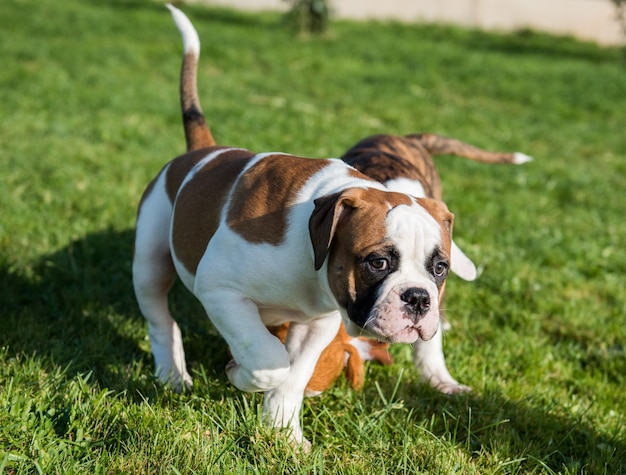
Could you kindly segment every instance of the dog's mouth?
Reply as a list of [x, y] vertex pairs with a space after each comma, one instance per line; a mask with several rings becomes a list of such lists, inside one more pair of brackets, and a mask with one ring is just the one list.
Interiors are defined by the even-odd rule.
[[426, 330], [420, 325], [408, 327], [391, 336], [394, 342], [412, 343], [418, 340], [427, 341], [433, 338], [436, 333], [437, 329], [434, 331], [430, 330]]
[[413, 343], [418, 340], [426, 341], [431, 339], [435, 333], [431, 331], [427, 332], [419, 325], [412, 326], [408, 326], [390, 335], [384, 337], [386, 342], [393, 343]]
[[408, 325], [402, 328], [396, 330], [392, 333], [387, 332], [380, 330], [373, 322], [362, 327], [351, 321], [346, 324], [346, 328], [349, 334], [354, 337], [361, 336], [374, 339], [382, 343], [413, 343], [418, 340], [426, 341], [432, 339], [436, 333], [437, 327], [433, 330], [424, 328], [421, 324]]
[[409, 282], [395, 285], [387, 290], [384, 294], [368, 305], [364, 305], [345, 308], [341, 312], [349, 332], [353, 336], [364, 336], [388, 343], [412, 343], [418, 340], [428, 341], [435, 335], [439, 325], [439, 314], [437, 293], [423, 283]]

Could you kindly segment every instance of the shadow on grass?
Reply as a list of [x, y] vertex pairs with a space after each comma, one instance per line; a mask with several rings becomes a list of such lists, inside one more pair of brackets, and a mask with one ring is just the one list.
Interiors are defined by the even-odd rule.
[[[19, 274], [6, 266], [0, 267], [0, 295], [4, 310], [0, 326], [0, 344], [8, 349], [8, 357], [37, 356], [45, 358], [50, 365], [67, 368], [68, 377], [89, 371], [100, 385], [137, 397], [135, 389], [149, 397], [154, 390], [152, 358], [145, 340], [146, 326], [136, 306], [131, 284], [132, 230], [108, 231], [91, 234], [44, 258]], [[402, 383], [399, 396], [412, 411], [413, 424], [423, 424], [423, 420], [431, 420], [428, 429], [433, 435], [465, 449], [470, 455], [489, 454], [493, 457], [518, 456], [521, 470], [541, 471], [546, 468], [553, 470], [587, 471], [591, 473], [622, 473], [626, 471], [626, 445], [617, 428], [614, 437], [600, 433], [585, 418], [584, 412], [567, 418], [554, 415], [558, 411], [544, 403], [530, 401], [512, 401], [497, 393], [452, 397], [445, 397], [427, 387]], [[227, 361], [226, 346], [209, 323], [201, 307], [182, 286], [176, 286], [171, 295], [172, 310], [183, 330], [189, 365], [218, 384], [202, 385], [209, 393], [202, 397], [218, 398], [234, 391], [228, 388], [223, 368]], [[382, 405], [373, 379], [389, 382], [392, 378], [386, 373], [367, 381], [364, 396], [367, 413]], [[324, 404], [332, 410], [333, 396], [309, 406]], [[412, 421], [398, 420], [393, 425], [403, 429]], [[370, 368], [369, 374], [388, 371], [383, 368]], [[343, 406], [337, 411], [345, 413], [345, 400], [337, 400]]]
[[[557, 408], [550, 408], [547, 402], [530, 400], [512, 401], [496, 393], [487, 393], [480, 397], [469, 396], [464, 412], [457, 402], [451, 406], [455, 409], [454, 414], [447, 423], [441, 422], [440, 427], [453, 425], [456, 441], [459, 445], [467, 447], [472, 454], [487, 453], [497, 454], [501, 452], [507, 456], [516, 456], [524, 460], [519, 464], [522, 469], [530, 469], [544, 472], [541, 467], [560, 472], [566, 469], [573, 472], [604, 473], [624, 473], [625, 465], [626, 446], [617, 429], [615, 434], [608, 435], [600, 433], [585, 416], [584, 410], [567, 417], [555, 414], [564, 412]], [[442, 408], [442, 413], [451, 413], [450, 409]]]
[[[120, 232], [111, 230], [89, 235], [42, 259], [19, 273], [3, 265], [0, 269], [0, 299], [3, 305], [3, 317], [0, 322], [0, 345], [8, 347], [10, 356], [25, 355], [36, 355], [50, 360], [50, 364], [66, 368], [69, 375], [92, 372], [92, 377], [105, 387], [118, 390], [150, 387], [152, 383], [153, 364], [146, 338], [147, 326], [138, 309], [133, 293], [131, 268], [134, 231], [130, 230]], [[172, 311], [177, 317], [184, 336], [188, 359], [214, 365], [219, 375], [226, 363], [226, 346], [210, 325], [201, 307], [178, 282], [170, 294]]]
[[[393, 381], [384, 381], [376, 376], [381, 370], [370, 367], [364, 395], [368, 412], [382, 414], [398, 401], [402, 401], [399, 411], [389, 410], [390, 419], [385, 425], [399, 428], [398, 443], [407, 443], [406, 434], [423, 432], [444, 443], [442, 449], [449, 443], [462, 449], [472, 458], [481, 458], [481, 463], [491, 467], [495, 473], [626, 473], [626, 445], [622, 418], [616, 413], [613, 427], [608, 433], [598, 430], [587, 413], [589, 407], [562, 409], [556, 401], [547, 401], [533, 397], [532, 390], [523, 400], [512, 400], [496, 389], [477, 394], [473, 393], [450, 396], [444, 396], [429, 386], [401, 383], [396, 396], [387, 403], [381, 402], [379, 391], [387, 397], [394, 392]], [[379, 389], [373, 387], [373, 380], [379, 381]], [[371, 414], [362, 414], [367, 418]]]

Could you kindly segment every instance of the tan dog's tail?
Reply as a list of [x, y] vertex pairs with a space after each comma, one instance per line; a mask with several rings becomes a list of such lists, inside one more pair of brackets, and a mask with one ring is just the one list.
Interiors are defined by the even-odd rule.
[[460, 141], [436, 134], [412, 134], [406, 136], [407, 139], [416, 140], [420, 144], [432, 155], [450, 154], [485, 163], [517, 164], [521, 164], [532, 161], [532, 157], [519, 152], [511, 153], [490, 152], [473, 146]]
[[180, 81], [180, 97], [187, 148], [187, 152], [215, 145], [215, 141], [207, 124], [200, 105], [197, 90], [197, 71], [200, 49], [200, 43], [198, 35], [192, 23], [184, 13], [170, 4], [166, 4], [182, 37], [184, 49], [184, 53]]

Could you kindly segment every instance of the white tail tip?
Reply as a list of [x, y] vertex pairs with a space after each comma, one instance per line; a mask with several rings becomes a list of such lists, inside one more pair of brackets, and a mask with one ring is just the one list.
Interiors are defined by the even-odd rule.
[[533, 159], [532, 157], [527, 155], [520, 152], [515, 152], [514, 154], [514, 158], [512, 163], [517, 164], [523, 164], [534, 160]]
[[184, 53], [193, 52], [197, 55], [199, 55], [200, 47], [200, 41], [196, 30], [187, 16], [179, 9], [168, 3], [165, 5], [170, 11], [175, 24], [177, 27], [182, 37], [184, 49]]

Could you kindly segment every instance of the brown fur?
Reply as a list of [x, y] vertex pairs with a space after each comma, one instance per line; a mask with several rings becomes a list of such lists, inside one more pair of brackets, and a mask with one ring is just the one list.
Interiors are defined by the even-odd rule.
[[[276, 245], [281, 243], [287, 228], [287, 217], [290, 205], [290, 197], [294, 197], [311, 176], [328, 165], [328, 161], [298, 158], [288, 155], [279, 154], [266, 157], [257, 164], [253, 165], [238, 181], [236, 190], [228, 211], [227, 224], [232, 229], [248, 241], [254, 243], [260, 243], [264, 242]], [[280, 163], [279, 168], [275, 165]]]
[[[234, 150], [223, 153], [208, 163], [194, 176], [178, 194], [173, 194], [176, 199], [174, 218], [172, 230], [172, 245], [177, 257], [183, 264], [188, 271], [195, 274], [199, 262], [210, 239], [218, 227], [222, 208], [228, 191], [233, 182], [252, 156], [252, 153], [244, 150]], [[182, 171], [174, 167], [181, 161], [174, 161], [167, 175], [168, 190], [177, 184], [180, 188]], [[187, 161], [187, 157], [206, 156], [210, 149], [201, 149], [183, 158]], [[188, 172], [194, 163], [192, 159], [190, 163], [185, 160], [183, 168]], [[216, 204], [212, 207], [206, 207], [207, 202]], [[173, 201], [172, 193], [169, 198]]]
[[216, 145], [216, 143], [206, 122], [200, 106], [199, 99], [197, 93], [197, 72], [198, 58], [193, 54], [185, 54], [181, 71], [180, 90], [181, 108], [183, 112], [183, 121], [188, 152]]
[[413, 143], [419, 143], [431, 155], [439, 155], [446, 154], [459, 156], [483, 163], [498, 164], [508, 164], [515, 163], [515, 154], [507, 152], [493, 152], [482, 149], [455, 139], [435, 134], [411, 134], [404, 137], [404, 139]]
[[[315, 202], [315, 209], [311, 217], [309, 228], [315, 254], [315, 268], [320, 269], [329, 251], [338, 227], [349, 220], [352, 225], [347, 229], [353, 232], [344, 234], [349, 239], [351, 250], [347, 252], [354, 255], [354, 251], [363, 251], [363, 242], [371, 243], [374, 236], [385, 236], [384, 220], [389, 209], [399, 205], [411, 205], [410, 199], [405, 195], [397, 193], [392, 194], [371, 188], [353, 188], [340, 193], [319, 198]], [[335, 242], [333, 247], [337, 248], [339, 243]]]
[[371, 178], [383, 183], [398, 178], [406, 178], [420, 182], [427, 197], [442, 200], [441, 180], [433, 161], [431, 155], [450, 154], [485, 163], [499, 164], [508, 164], [515, 163], [515, 154], [503, 152], [490, 152], [451, 138], [435, 134], [413, 134], [405, 136], [389, 135], [377, 135], [365, 138], [349, 149], [342, 157], [344, 161]]
[[419, 139], [390, 135], [379, 135], [363, 139], [345, 153], [342, 158], [347, 163], [374, 179], [382, 183], [400, 177], [419, 181], [424, 188], [427, 197], [441, 199], [442, 193], [440, 178], [428, 151]]

